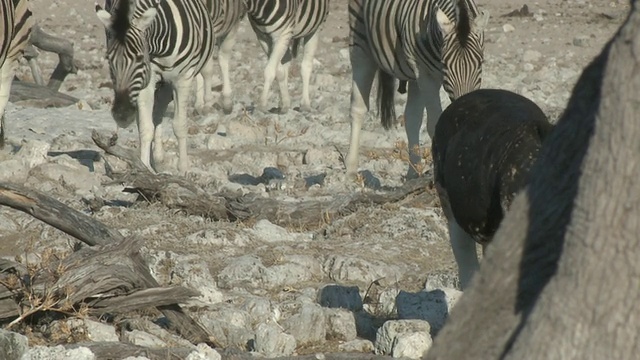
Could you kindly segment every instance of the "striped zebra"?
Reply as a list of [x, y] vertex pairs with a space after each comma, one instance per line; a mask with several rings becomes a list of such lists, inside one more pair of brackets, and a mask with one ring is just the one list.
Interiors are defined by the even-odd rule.
[[416, 177], [421, 158], [419, 148], [419, 136], [425, 107], [427, 112], [427, 133], [433, 138], [437, 121], [442, 111], [439, 92], [442, 85], [451, 100], [480, 87], [484, 47], [484, 31], [490, 15], [486, 12], [480, 13], [472, 0], [349, 0], [350, 28], [350, 59], [352, 67], [351, 118], [351, 132], [349, 152], [346, 161], [347, 174], [354, 176], [358, 168], [358, 152], [362, 123], [369, 109], [369, 99], [374, 77], [378, 74], [378, 106], [382, 124], [388, 130], [395, 121], [394, 96], [395, 79], [400, 79], [400, 91], [404, 90], [408, 83], [408, 96], [404, 114], [410, 161], [407, 178]]
[[264, 73], [264, 85], [259, 105], [259, 110], [266, 111], [270, 88], [274, 79], [278, 79], [280, 94], [280, 112], [284, 113], [288, 111], [291, 105], [288, 89], [288, 71], [290, 62], [297, 54], [298, 45], [302, 42], [304, 47], [301, 65], [301, 73], [303, 85], [302, 94], [301, 110], [310, 112], [311, 108], [309, 93], [309, 86], [313, 65], [313, 61], [319, 38], [319, 28], [326, 19], [329, 9], [329, 0], [243, 0], [247, 7], [249, 21], [261, 45], [269, 57]]
[[15, 67], [25, 48], [27, 47], [31, 30], [34, 24], [34, 19], [30, 10], [28, 0], [0, 0], [0, 41], [0, 148], [4, 147], [5, 135], [4, 112], [9, 100], [11, 85], [13, 79]]
[[[246, 13], [246, 9], [242, 1], [238, 0], [205, 0], [208, 9], [213, 22], [213, 27], [216, 37], [216, 41], [217, 57], [218, 62], [221, 72], [223, 85], [222, 90], [222, 103], [223, 111], [227, 114], [231, 112], [233, 107], [231, 82], [229, 74], [229, 60], [231, 56], [231, 50], [235, 44], [237, 31]], [[214, 71], [213, 59], [206, 64], [201, 73], [196, 79], [197, 81], [196, 100], [195, 107], [200, 110], [204, 107], [206, 100], [211, 98], [211, 81]]]
[[169, 102], [173, 99], [175, 103], [173, 130], [178, 142], [179, 170], [182, 174], [188, 170], [186, 111], [193, 79], [212, 56], [214, 40], [213, 25], [203, 1], [163, 0], [120, 0], [107, 5], [108, 12], [96, 4], [96, 14], [107, 30], [107, 58], [113, 83], [114, 99], [111, 112], [118, 126], [124, 129], [137, 120], [140, 143], [140, 154], [142, 162], [151, 169], [151, 150], [153, 142], [153, 159], [155, 166], [163, 160], [162, 139], [160, 125]]

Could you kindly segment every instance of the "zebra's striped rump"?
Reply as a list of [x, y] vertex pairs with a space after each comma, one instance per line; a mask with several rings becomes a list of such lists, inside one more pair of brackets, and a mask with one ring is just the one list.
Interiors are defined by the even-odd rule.
[[18, 60], [22, 55], [25, 48], [28, 44], [31, 32], [34, 22], [29, 6], [28, 0], [0, 0], [0, 149], [4, 146], [5, 129], [4, 116], [4, 111], [9, 99], [11, 86], [15, 67]]

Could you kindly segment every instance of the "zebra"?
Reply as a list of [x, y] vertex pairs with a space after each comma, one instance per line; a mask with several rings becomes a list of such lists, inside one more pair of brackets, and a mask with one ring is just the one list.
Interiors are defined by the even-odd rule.
[[0, 148], [4, 148], [5, 136], [4, 111], [9, 100], [11, 85], [13, 78], [15, 67], [19, 59], [22, 55], [29, 42], [29, 38], [31, 33], [31, 29], [34, 25], [35, 21], [29, 8], [29, 4], [28, 0], [0, 0], [0, 94]]
[[405, 91], [408, 82], [408, 96], [404, 114], [410, 162], [406, 178], [410, 179], [418, 176], [418, 169], [421, 159], [419, 148], [419, 135], [425, 106], [427, 113], [427, 133], [433, 138], [437, 121], [442, 111], [439, 91], [442, 84], [449, 97], [453, 100], [468, 92], [480, 87], [482, 64], [484, 60], [484, 31], [489, 19], [488, 11], [480, 13], [472, 0], [349, 0], [350, 42], [350, 60], [352, 68], [352, 84], [350, 112], [351, 123], [350, 146], [345, 164], [348, 175], [354, 176], [358, 168], [358, 151], [363, 120], [369, 109], [369, 99], [373, 81], [377, 72], [378, 96], [378, 107], [382, 125], [388, 130], [395, 120], [394, 97], [395, 78], [400, 80], [399, 92]]
[[292, 104], [288, 92], [288, 70], [291, 59], [297, 56], [298, 45], [302, 42], [303, 48], [303, 56], [301, 64], [301, 74], [303, 85], [301, 107], [301, 111], [311, 111], [311, 104], [309, 94], [309, 86], [313, 65], [313, 61], [319, 38], [319, 29], [326, 19], [329, 11], [329, 0], [243, 0], [247, 8], [249, 21], [262, 47], [268, 56], [268, 61], [264, 71], [264, 85], [259, 105], [259, 110], [266, 112], [269, 93], [272, 82], [277, 78], [280, 92], [280, 113], [286, 113]]
[[193, 79], [200, 71], [213, 54], [214, 35], [212, 22], [202, 1], [161, 0], [120, 0], [106, 6], [110, 11], [105, 10], [97, 4], [95, 8], [97, 16], [105, 26], [107, 33], [107, 58], [113, 83], [114, 99], [111, 111], [118, 127], [128, 128], [136, 119], [139, 133], [141, 161], [154, 172], [151, 162], [151, 149], [153, 140], [153, 161], [156, 166], [164, 157], [160, 125], [168, 104], [173, 99], [175, 103], [173, 130], [178, 142], [178, 169], [181, 174], [188, 171], [186, 108]]
[[[217, 59], [221, 72], [223, 85], [222, 92], [222, 105], [224, 113], [230, 113], [233, 107], [232, 98], [231, 80], [229, 74], [229, 60], [231, 55], [231, 51], [235, 43], [238, 29], [242, 21], [246, 14], [246, 9], [242, 1], [236, 0], [205, 0], [208, 9], [213, 22], [213, 27], [216, 37]], [[214, 68], [213, 59], [205, 65], [202, 71], [196, 79], [197, 84], [195, 108], [199, 109], [203, 108], [205, 104], [205, 100], [210, 98], [211, 94], [211, 80], [213, 76]]]

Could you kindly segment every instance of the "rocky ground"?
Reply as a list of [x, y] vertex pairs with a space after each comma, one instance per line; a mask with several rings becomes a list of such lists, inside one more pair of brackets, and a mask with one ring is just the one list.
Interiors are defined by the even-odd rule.
[[[156, 279], [163, 285], [185, 285], [203, 293], [186, 308], [224, 347], [250, 350], [269, 356], [335, 351], [373, 352], [398, 356], [417, 357], [430, 343], [459, 294], [455, 289], [455, 265], [447, 241], [446, 225], [436, 201], [415, 201], [393, 206], [367, 207], [345, 217], [327, 220], [321, 229], [283, 228], [264, 220], [241, 223], [214, 222], [143, 201], [109, 181], [101, 152], [90, 139], [92, 129], [108, 134], [116, 129], [109, 112], [112, 95], [104, 53], [104, 31], [93, 10], [94, 4], [83, 0], [32, 0], [35, 15], [45, 31], [74, 41], [79, 72], [68, 77], [60, 90], [83, 100], [70, 108], [40, 109], [27, 102], [9, 104], [6, 114], [9, 144], [0, 154], [0, 180], [19, 183], [44, 192], [128, 235], [143, 240], [143, 253]], [[362, 142], [361, 170], [369, 170], [382, 186], [378, 190], [346, 179], [339, 154], [348, 148], [350, 73], [348, 50], [347, 1], [333, 1], [330, 17], [321, 36], [312, 88], [312, 113], [292, 111], [285, 115], [253, 113], [252, 108], [260, 93], [265, 57], [247, 23], [243, 24], [232, 62], [236, 106], [229, 116], [217, 109], [190, 118], [189, 150], [193, 169], [188, 178], [207, 190], [245, 192], [292, 202], [308, 199], [338, 198], [357, 192], [383, 191], [402, 184], [407, 165], [400, 154], [405, 135], [401, 126], [385, 132], [374, 117], [365, 124]], [[511, 89], [532, 99], [555, 121], [559, 116], [581, 71], [622, 22], [629, 6], [625, 2], [541, 0], [537, 2], [486, 0], [478, 4], [492, 14], [487, 32], [483, 87]], [[124, 318], [114, 322], [86, 318], [22, 324], [17, 328], [29, 338], [29, 359], [93, 358], [88, 349], [43, 348], [82, 341], [119, 341], [155, 347], [192, 346], [156, 324], [158, 313], [135, 314], [137, 327], [123, 327]], [[67, 254], [77, 241], [28, 215], [0, 207], [0, 256], [36, 264], [44, 248]], [[267, 166], [278, 168], [286, 177], [274, 186], [234, 181], [241, 173], [259, 177]], [[176, 172], [175, 140], [168, 120], [164, 125], [168, 155], [162, 170]], [[295, 105], [300, 94], [299, 67], [293, 66], [290, 89]], [[137, 147], [135, 128], [120, 133], [120, 145]], [[53, 70], [58, 58], [42, 53], [38, 60], [45, 73]], [[1, 333], [2, 341], [24, 344], [24, 339], [13, 333]], [[300, 180], [316, 176], [324, 180], [310, 187], [299, 187]], [[209, 350], [193, 348], [192, 359], [214, 356]], [[528, 16], [503, 16], [527, 4]], [[17, 73], [22, 80], [30, 80], [29, 68], [22, 63]], [[396, 110], [401, 114], [405, 99], [399, 96]], [[106, 205], [98, 208], [88, 205], [97, 199]]]

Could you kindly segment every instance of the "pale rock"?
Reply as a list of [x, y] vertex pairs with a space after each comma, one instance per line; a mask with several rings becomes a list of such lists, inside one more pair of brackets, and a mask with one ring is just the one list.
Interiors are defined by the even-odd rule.
[[118, 342], [119, 340], [115, 327], [111, 325], [102, 323], [87, 319], [84, 319], [83, 322], [84, 328], [85, 326], [87, 336], [93, 341], [98, 342]]
[[421, 358], [428, 350], [431, 346], [432, 342], [429, 323], [422, 320], [394, 320], [385, 322], [377, 332], [375, 344], [375, 353], [381, 355], [390, 355], [395, 358], [402, 357], [407, 357], [413, 359]]
[[21, 358], [28, 348], [28, 340], [26, 336], [13, 332], [8, 331], [0, 328], [0, 359], [13, 360], [17, 360]]
[[127, 331], [123, 332], [122, 337], [123, 342], [132, 344], [144, 347], [154, 348], [161, 347], [165, 347], [168, 345], [159, 338], [146, 332], [138, 330], [131, 331]]
[[509, 24], [504, 24], [502, 27], [504, 33], [507, 33], [515, 31], [515, 27], [513, 25]]
[[72, 349], [66, 349], [62, 344], [54, 347], [38, 346], [31, 347], [23, 356], [20, 360], [92, 360], [96, 359], [95, 355], [91, 351], [91, 350], [85, 347], [79, 347]]
[[298, 345], [315, 345], [324, 343], [326, 339], [326, 327], [327, 320], [323, 308], [316, 304], [303, 304], [301, 308], [300, 312], [284, 320], [282, 324], [286, 331], [295, 337]]
[[539, 51], [528, 49], [529, 50], [525, 50], [523, 54], [522, 59], [524, 62], [535, 62], [539, 61], [542, 57], [542, 55]]
[[283, 356], [289, 356], [295, 351], [297, 344], [295, 337], [286, 333], [277, 325], [273, 323], [263, 323], [257, 326], [255, 334], [254, 346], [253, 350], [269, 358]]
[[184, 360], [221, 360], [222, 358], [220, 354], [214, 349], [205, 344], [197, 344], [196, 350], [190, 353]]
[[33, 140], [24, 141], [20, 148], [15, 155], [17, 158], [21, 159], [28, 168], [32, 168], [48, 161], [48, 153], [51, 147], [49, 143], [42, 141], [33, 139]]
[[346, 342], [339, 345], [338, 346], [339, 351], [344, 352], [353, 352], [370, 353], [374, 351], [375, 349], [373, 342], [363, 339], [358, 339]]
[[357, 333], [354, 313], [344, 309], [325, 309], [325, 313], [328, 325], [327, 328], [327, 339], [345, 341], [351, 341], [356, 339]]

